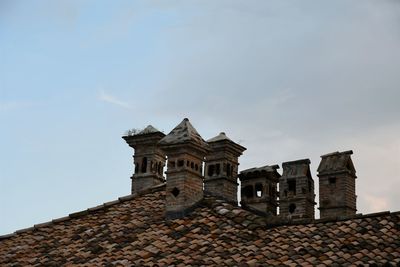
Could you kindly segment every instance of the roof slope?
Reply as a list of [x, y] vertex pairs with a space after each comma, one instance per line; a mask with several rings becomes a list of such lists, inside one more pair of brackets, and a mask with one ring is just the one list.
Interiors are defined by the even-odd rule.
[[22, 232], [0, 241], [0, 266], [54, 266], [67, 265], [90, 266], [143, 266], [170, 266], [207, 265], [222, 266], [226, 265], [237, 266], [259, 265], [264, 266], [284, 264], [316, 265], [322, 263], [328, 266], [334, 262], [343, 265], [369, 263], [400, 263], [400, 213], [388, 213], [344, 221], [285, 226], [267, 228], [264, 219], [242, 209], [207, 196], [188, 217], [168, 221], [164, 220], [164, 206], [165, 192], [163, 186], [144, 195], [129, 196], [88, 211], [72, 214], [68, 217], [49, 224], [39, 225], [35, 229]]

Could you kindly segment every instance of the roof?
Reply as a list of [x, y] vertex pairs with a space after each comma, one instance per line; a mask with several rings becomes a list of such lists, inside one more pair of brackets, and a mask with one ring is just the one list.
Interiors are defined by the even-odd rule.
[[90, 266], [148, 266], [229, 265], [233, 266], [306, 265], [330, 264], [347, 265], [367, 264], [400, 263], [400, 213], [382, 213], [335, 221], [317, 221], [313, 223], [272, 227], [267, 224], [267, 219], [208, 195], [187, 217], [167, 221], [164, 216], [165, 186], [157, 186], [138, 195], [130, 195], [115, 201], [62, 218], [24, 230], [0, 240], [0, 266], [54, 266], [67, 265]]
[[162, 139], [160, 140], [159, 144], [162, 145], [168, 145], [181, 144], [190, 142], [203, 147], [208, 147], [208, 145], [192, 125], [186, 117], [182, 122], [175, 127], [171, 132]]
[[328, 173], [344, 171], [348, 171], [354, 174], [356, 172], [353, 164], [351, 158], [352, 153], [353, 155], [353, 151], [349, 150], [350, 151], [339, 152], [335, 152], [331, 153], [321, 156], [321, 161], [317, 170], [320, 173]]

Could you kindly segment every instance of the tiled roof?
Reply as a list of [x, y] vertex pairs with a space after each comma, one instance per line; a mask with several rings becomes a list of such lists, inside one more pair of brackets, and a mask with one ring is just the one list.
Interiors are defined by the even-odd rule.
[[159, 144], [162, 145], [169, 145], [180, 144], [184, 143], [191, 142], [198, 145], [202, 147], [208, 147], [208, 145], [203, 139], [197, 131], [192, 125], [186, 117], [182, 122], [175, 127], [171, 132], [162, 139], [160, 140]]
[[109, 203], [56, 220], [27, 229], [0, 240], [0, 266], [59, 266], [63, 265], [96, 266], [197, 266], [205, 265], [222, 266], [259, 266], [282, 265], [294, 266], [298, 265], [339, 266], [366, 264], [400, 263], [400, 213], [384, 213], [338, 221], [317, 221], [312, 223], [271, 227], [267, 222], [269, 218], [264, 218], [215, 198], [206, 196], [188, 217], [166, 221], [164, 214], [165, 189], [162, 185], [135, 196], [131, 195]]

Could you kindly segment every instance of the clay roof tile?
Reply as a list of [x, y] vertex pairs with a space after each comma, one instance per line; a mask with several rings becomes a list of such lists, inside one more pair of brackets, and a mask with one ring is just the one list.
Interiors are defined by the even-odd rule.
[[397, 265], [400, 261], [400, 219], [398, 213], [380, 213], [337, 221], [323, 222], [316, 221], [308, 224], [296, 225], [283, 225], [272, 228], [268, 227], [268, 218], [259, 216], [241, 208], [211, 196], [205, 196], [205, 200], [187, 217], [173, 220], [164, 219], [165, 208], [163, 204], [166, 196], [165, 187], [160, 186], [137, 195], [123, 197], [116, 201], [111, 201], [97, 209], [91, 209], [73, 214], [61, 220], [57, 220], [26, 229], [0, 239], [0, 266], [7, 266], [11, 263], [18, 265], [103, 265], [107, 262], [117, 265], [144, 265], [148, 266], [159, 265], [187, 266], [192, 265], [272, 265], [327, 265], [372, 264], [383, 265], [388, 262]]

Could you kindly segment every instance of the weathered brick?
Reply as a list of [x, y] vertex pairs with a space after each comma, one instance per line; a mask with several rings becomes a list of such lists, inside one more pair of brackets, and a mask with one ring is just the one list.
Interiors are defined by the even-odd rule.
[[318, 168], [319, 186], [320, 217], [323, 218], [338, 217], [342, 216], [355, 215], [356, 211], [355, 179], [356, 177], [355, 172], [356, 172], [350, 156], [353, 152], [351, 151], [346, 151], [344, 152], [336, 152], [321, 156], [322, 160]]
[[283, 173], [279, 181], [280, 195], [280, 204], [279, 208], [281, 217], [286, 218], [291, 218], [293, 221], [305, 219], [314, 219], [315, 213], [314, 208], [315, 204], [314, 182], [311, 176], [310, 167], [310, 160], [306, 159], [282, 163]]
[[158, 142], [166, 135], [150, 125], [143, 130], [134, 134], [131, 132], [122, 138], [128, 143], [128, 145], [135, 149], [134, 160], [135, 172], [132, 176], [132, 186], [131, 188], [132, 194], [136, 194], [144, 190], [160, 184], [164, 182], [163, 172], [166, 157], [164, 152], [159, 148]]

